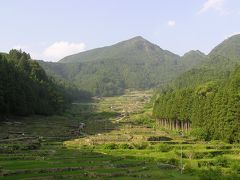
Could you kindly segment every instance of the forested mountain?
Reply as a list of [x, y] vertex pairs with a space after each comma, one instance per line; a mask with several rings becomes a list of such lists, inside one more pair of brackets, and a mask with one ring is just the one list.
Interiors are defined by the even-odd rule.
[[[180, 56], [163, 49], [156, 45], [151, 43], [140, 36], [110, 46], [91, 50], [66, 57], [61, 60], [57, 63], [48, 63], [40, 61], [41, 66], [51, 75], [73, 82], [78, 87], [90, 92], [95, 95], [105, 96], [109, 96], [123, 93], [125, 89], [147, 89], [159, 86], [176, 78], [179, 74], [196, 65], [201, 61], [204, 55], [198, 51], [184, 55], [182, 63]], [[191, 57], [196, 57], [196, 59], [191, 59]]]
[[76, 98], [80, 98], [81, 96], [80, 92], [75, 88], [71, 86], [65, 82], [57, 82], [53, 79], [48, 77], [45, 72], [39, 64], [35, 61], [31, 60], [30, 55], [24, 52], [16, 50], [11, 50], [8, 54], [4, 53], [0, 53], [0, 115], [18, 115], [41, 114], [48, 115], [50, 114], [62, 112], [71, 101]]
[[240, 52], [240, 34], [239, 34], [228, 38], [221, 43], [212, 50], [209, 54], [209, 56], [222, 56], [226, 58], [228, 58], [234, 61], [239, 62]]
[[240, 132], [239, 128], [240, 122], [240, 106], [239, 102], [240, 82], [240, 66], [237, 65], [240, 63], [240, 41], [239, 34], [226, 40], [215, 48], [213, 50], [204, 60], [201, 64], [182, 74], [167, 87], [160, 90], [154, 106], [154, 115], [159, 119], [167, 119], [170, 124], [173, 121], [190, 121], [196, 135], [207, 140], [214, 139], [220, 139], [231, 143], [236, 142], [240, 143]]
[[188, 70], [200, 64], [205, 60], [206, 56], [205, 54], [198, 50], [194, 51], [196, 50], [192, 50], [184, 54], [181, 58], [181, 61], [180, 59], [182, 66], [186, 69], [184, 70]]
[[[197, 64], [194, 66], [190, 66], [193, 67], [188, 69], [190, 70], [183, 73], [176, 78], [171, 85], [174, 88], [178, 88], [192, 86], [213, 80], [214, 81], [222, 81], [229, 77], [230, 73], [240, 62], [240, 35], [235, 35], [225, 40], [214, 48], [207, 56], [202, 56], [203, 58], [198, 62], [201, 62]], [[199, 61], [196, 61], [197, 57], [196, 57], [191, 57], [195, 59], [196, 60], [191, 63], [195, 63]], [[186, 67], [189, 62], [188, 63], [184, 63]], [[183, 58], [182, 56], [184, 62], [184, 54]]]
[[131, 39], [124, 41], [118, 43], [111, 46], [104, 47], [95, 49], [80, 53], [69, 56], [66, 57], [59, 61], [59, 62], [63, 63], [76, 62], [82, 62], [99, 61], [111, 59], [117, 59], [123, 62], [140, 63], [152, 62], [155, 63], [159, 62], [168, 61], [174, 62], [180, 58], [179, 56], [166, 50], [161, 49], [160, 47], [156, 45], [151, 43], [145, 39], [140, 36], [138, 36]]

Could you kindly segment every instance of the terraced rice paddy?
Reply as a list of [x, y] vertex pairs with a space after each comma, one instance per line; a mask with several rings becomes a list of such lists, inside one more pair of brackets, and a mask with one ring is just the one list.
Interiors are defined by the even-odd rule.
[[[150, 102], [151, 92], [129, 92], [124, 96], [104, 98], [102, 99], [97, 98], [91, 102], [85, 103], [74, 103], [70, 109], [62, 116], [44, 117], [37, 116], [25, 118], [10, 118], [0, 124], [0, 179], [185, 179], [228, 179], [238, 179], [240, 170], [240, 149], [239, 145], [231, 145], [220, 142], [204, 142], [198, 141], [187, 134], [183, 137], [179, 136], [178, 132], [174, 132], [166, 131], [155, 126], [154, 121], [151, 116], [151, 107]], [[86, 127], [79, 129], [79, 123], [85, 123]]]

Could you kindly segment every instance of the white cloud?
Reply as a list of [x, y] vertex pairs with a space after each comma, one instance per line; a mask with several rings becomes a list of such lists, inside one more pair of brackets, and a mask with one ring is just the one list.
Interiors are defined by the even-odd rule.
[[206, 12], [210, 10], [213, 10], [218, 12], [222, 15], [230, 14], [228, 13], [230, 12], [226, 10], [224, 6], [225, 0], [207, 0], [203, 5], [203, 7], [199, 10], [197, 14], [201, 14]]
[[72, 43], [64, 41], [59, 41], [61, 42], [56, 42], [51, 45], [45, 49], [43, 53], [43, 57], [49, 61], [55, 61], [59, 60], [64, 57], [70, 55], [84, 51], [86, 47], [84, 43]]
[[176, 24], [177, 23], [173, 20], [169, 20], [167, 24], [169, 25], [167, 26], [174, 27]]

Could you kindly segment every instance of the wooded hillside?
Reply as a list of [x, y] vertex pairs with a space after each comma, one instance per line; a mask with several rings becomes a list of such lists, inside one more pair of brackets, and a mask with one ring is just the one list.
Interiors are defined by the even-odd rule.
[[30, 55], [24, 52], [16, 50], [12, 50], [7, 54], [0, 53], [0, 115], [8, 115], [10, 114], [19, 115], [40, 114], [47, 115], [55, 113], [60, 113], [64, 111], [66, 107], [72, 100], [87, 97], [87, 94], [82, 94], [77, 89], [65, 82], [57, 82], [52, 78], [48, 77], [45, 72], [39, 64], [35, 61], [31, 60]]

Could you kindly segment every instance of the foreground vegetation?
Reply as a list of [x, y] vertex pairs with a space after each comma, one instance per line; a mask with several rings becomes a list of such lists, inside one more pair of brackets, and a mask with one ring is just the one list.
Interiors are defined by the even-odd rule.
[[[192, 179], [201, 179], [238, 178], [239, 174], [239, 145], [233, 145], [218, 141], [209, 141], [207, 142], [199, 140], [192, 136], [189, 132], [185, 132], [184, 137], [177, 131], [169, 131], [157, 126], [151, 115], [151, 105], [146, 105], [145, 102], [152, 103], [151, 102], [146, 95], [141, 95], [146, 98], [144, 102], [145, 106], [138, 106], [138, 111], [136, 114], [136, 108], [133, 112], [130, 104], [137, 104], [130, 101], [137, 97], [139, 97], [134, 100], [140, 102], [141, 97], [140, 93], [136, 93], [130, 98], [128, 97], [124, 102], [124, 96], [117, 98], [107, 98], [100, 102], [99, 106], [106, 110], [102, 107], [110, 107], [115, 101], [115, 106], [120, 106], [123, 100], [126, 107], [129, 107], [129, 113], [125, 113], [123, 117], [119, 118], [114, 118], [110, 121], [117, 125], [117, 129], [111, 129], [111, 126], [102, 127], [106, 129], [110, 129], [110, 132], [101, 133], [97, 132], [90, 136], [64, 142], [67, 148], [80, 150], [89, 149], [95, 152], [120, 157], [134, 158], [144, 160], [150, 160], [153, 164], [157, 162], [157, 167], [161, 169], [171, 169], [176, 171], [180, 174], [182, 168], [183, 173]], [[162, 172], [156, 176], [152, 175], [148, 176], [152, 178], [160, 177]], [[171, 179], [170, 175], [165, 177]], [[183, 176], [178, 175], [178, 179]], [[149, 172], [150, 174], [154, 174], [154, 172]]]

